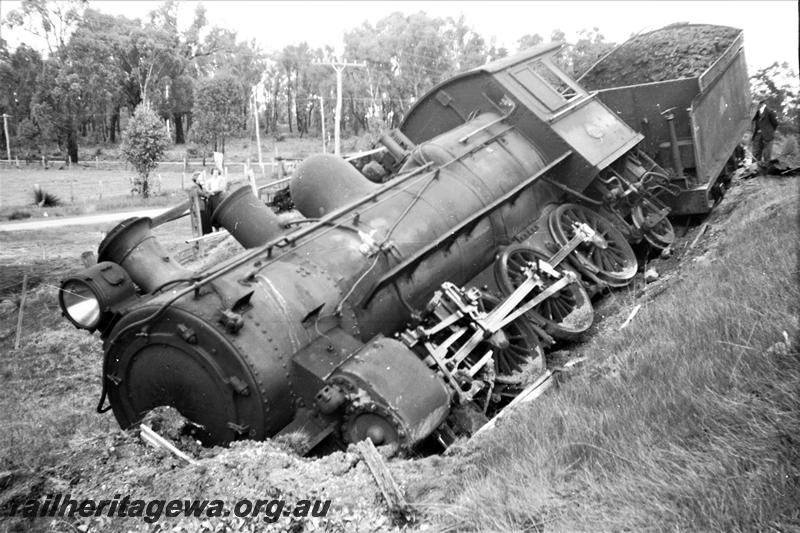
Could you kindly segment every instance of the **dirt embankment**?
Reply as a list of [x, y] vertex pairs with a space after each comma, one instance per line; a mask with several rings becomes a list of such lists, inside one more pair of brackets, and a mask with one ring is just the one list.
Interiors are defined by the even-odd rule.
[[633, 37], [621, 45], [589, 72], [580, 82], [588, 89], [593, 90], [699, 76], [709, 68], [735, 40], [740, 30], [724, 26], [677, 24]]
[[[367, 531], [430, 530], [447, 512], [459, 490], [458, 479], [476, 465], [472, 458], [480, 449], [480, 443], [460, 443], [451, 455], [387, 460], [388, 467], [415, 511], [416, 521], [402, 524], [388, 510], [374, 479], [354, 448], [319, 458], [302, 458], [293, 453], [289, 442], [242, 442], [227, 448], [205, 449], [177, 432], [167, 417], [151, 417], [148, 422], [200, 463], [196, 466], [142, 443], [137, 432], [116, 429], [110, 413], [98, 416], [92, 410], [99, 388], [96, 375], [101, 353], [100, 342], [58, 320], [54, 289], [42, 285], [31, 295], [32, 307], [48, 316], [32, 317], [42, 329], [23, 338], [23, 352], [6, 362], [0, 380], [12, 400], [4, 399], [5, 425], [21, 434], [14, 440], [3, 439], [3, 461], [0, 474], [0, 510], [6, 512], [14, 505], [55, 493], [68, 494], [74, 499], [107, 499], [119, 495], [145, 499], [223, 499], [229, 510], [238, 499], [281, 499], [290, 504], [302, 499], [332, 500], [328, 516], [302, 519], [281, 515], [275, 523], [264, 522], [263, 517], [174, 518], [148, 524], [140, 518], [76, 517], [69, 519], [0, 518], [0, 530], [91, 531]], [[680, 280], [682, 268], [691, 268], [694, 262], [712, 260], [714, 236], [738, 213], [735, 209], [739, 201], [755, 202], [762, 194], [763, 178], [738, 181], [709, 220], [710, 226], [695, 247], [691, 246], [702, 226], [677, 227], [679, 238], [671, 258], [654, 262], [661, 278], [646, 288], [642, 281], [633, 291], [645, 300], [654, 298]], [[618, 327], [630, 314], [629, 302], [609, 297], [597, 310], [595, 331]], [[54, 450], [44, 463], [26, 467], [24, 447], [35, 444]], [[46, 426], [62, 423], [70, 406], [72, 421], [57, 432]], [[586, 371], [608, 373], [610, 368], [592, 368], [590, 353]], [[571, 356], [582, 355], [580, 345], [568, 348]], [[13, 401], [26, 404], [14, 413]], [[68, 397], [79, 403], [71, 406]], [[3, 320], [14, 320], [13, 313]], [[40, 423], [31, 419], [41, 415]]]

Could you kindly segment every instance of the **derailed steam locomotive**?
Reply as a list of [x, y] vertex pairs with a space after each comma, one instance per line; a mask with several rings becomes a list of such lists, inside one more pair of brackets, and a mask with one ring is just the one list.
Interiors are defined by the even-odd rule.
[[545, 45], [452, 78], [433, 89], [412, 107], [400, 129], [384, 135], [385, 154], [381, 162], [391, 175], [383, 184], [374, 183], [341, 158], [317, 154], [300, 163], [290, 184], [291, 198], [304, 218], [286, 227], [246, 186], [221, 199], [212, 217], [247, 249], [242, 254], [200, 272], [189, 272], [166, 253], [152, 235], [150, 218], [129, 219], [110, 231], [99, 247], [98, 264], [63, 282], [60, 297], [63, 312], [77, 327], [100, 332], [104, 340], [103, 395], [98, 410], [112, 409], [122, 428], [132, 426], [154, 407], [171, 405], [191, 421], [196, 436], [208, 445], [303, 432], [308, 452], [323, 443], [344, 445], [365, 439], [410, 449], [427, 440], [448, 444], [459, 434], [468, 434], [544, 370], [543, 348], [586, 331], [592, 322], [591, 293], [629, 283], [638, 267], [630, 242], [646, 241], [656, 247], [667, 247], [674, 238], [663, 196], [675, 193], [669, 173], [636, 147], [644, 138], [552, 63], [559, 45]]

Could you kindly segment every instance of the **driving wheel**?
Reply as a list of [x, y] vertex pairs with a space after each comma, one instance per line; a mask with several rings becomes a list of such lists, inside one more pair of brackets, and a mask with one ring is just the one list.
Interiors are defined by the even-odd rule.
[[612, 287], [626, 286], [635, 275], [638, 267], [635, 253], [622, 234], [606, 219], [588, 208], [575, 204], [566, 203], [559, 206], [549, 215], [548, 224], [552, 236], [560, 246], [565, 246], [575, 233], [573, 223], [586, 223], [595, 233], [595, 237], [578, 245], [573, 254], [581, 268], [592, 273]]
[[[491, 349], [494, 353], [495, 371], [500, 376], [509, 377], [516, 372], [521, 371], [532, 364], [541, 368], [544, 368], [544, 356], [539, 337], [531, 326], [524, 318], [520, 317], [504, 327], [497, 333], [480, 344], [471, 357], [479, 357]], [[482, 293], [480, 303], [481, 311], [488, 312], [495, 308], [501, 302], [498, 298], [487, 293]]]
[[[593, 310], [590, 297], [579, 280], [565, 287], [530, 310], [526, 315], [545, 324], [544, 330], [556, 339], [573, 340], [590, 327], [593, 320]], [[532, 248], [520, 245], [512, 245], [502, 252], [495, 263], [494, 269], [495, 279], [502, 292], [508, 296], [526, 280], [525, 270], [530, 262], [535, 264], [538, 259], [548, 261], [548, 256]], [[555, 269], [563, 275], [567, 271], [574, 272], [562, 263]], [[542, 291], [533, 290], [523, 302], [529, 301]]]
[[[645, 240], [654, 247], [660, 249], [664, 249], [670, 246], [675, 240], [675, 234], [671, 222], [665, 217], [654, 226], [644, 231], [643, 235]], [[651, 202], [645, 200], [637, 205], [632, 209], [631, 216], [633, 223], [638, 229], [642, 229], [647, 217], [657, 214], [659, 210], [657, 206]]]

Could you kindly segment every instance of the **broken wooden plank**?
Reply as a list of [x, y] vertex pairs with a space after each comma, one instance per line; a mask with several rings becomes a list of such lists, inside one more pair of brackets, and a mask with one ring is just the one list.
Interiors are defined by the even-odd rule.
[[24, 311], [24, 307], [26, 298], [28, 275], [24, 273], [23, 277], [22, 288], [20, 303], [19, 307], [15, 341], [14, 350], [18, 350], [21, 337], [22, 333], [22, 328]]
[[186, 216], [190, 214], [191, 200], [185, 200], [179, 204], [156, 216], [151, 218], [151, 227], [155, 227], [176, 219]]
[[701, 227], [696, 236], [692, 242], [689, 247], [689, 249], [693, 249], [699, 240], [701, 238], [708, 228], [709, 224], [710, 223], [706, 222]]
[[[199, 237], [203, 236], [202, 225], [202, 217], [200, 203], [200, 195], [198, 187], [194, 187], [188, 190], [189, 202], [190, 220], [193, 237]], [[195, 240], [193, 246], [195, 253], [200, 252], [200, 240]]]
[[545, 373], [525, 389], [494, 417], [490, 421], [480, 428], [473, 434], [473, 438], [495, 427], [498, 421], [510, 413], [520, 405], [531, 401], [539, 397], [547, 390], [551, 387], [553, 382], [552, 378], [553, 374], [550, 370], [546, 370]]
[[184, 242], [188, 244], [194, 243], [194, 242], [207, 240], [216, 237], [223, 237], [229, 235], [228, 231], [223, 228], [221, 228], [217, 231], [200, 236], [187, 239]]
[[383, 460], [381, 456], [375, 447], [371, 439], [368, 438], [356, 444], [356, 446], [381, 491], [388, 506], [391, 511], [399, 513], [407, 518], [411, 513], [411, 509], [409, 505]]
[[181, 451], [176, 447], [145, 424], [140, 424], [141, 436], [142, 439], [149, 444], [157, 448], [161, 448], [166, 450], [178, 457], [193, 465], [199, 465], [200, 463]]
[[642, 306], [641, 304], [637, 304], [632, 310], [627, 319], [622, 323], [618, 329], [619, 330], [620, 330], [628, 326], [629, 324], [639, 311], [640, 310]]

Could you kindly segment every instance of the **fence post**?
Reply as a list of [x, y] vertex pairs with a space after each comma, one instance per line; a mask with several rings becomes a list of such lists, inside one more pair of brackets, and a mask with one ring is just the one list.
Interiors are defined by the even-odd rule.
[[99, 180], [99, 199], [102, 200], [103, 194], [103, 181], [101, 180]]
[[95, 163], [96, 169], [99, 169], [99, 157], [97, 156], [95, 156]]
[[[196, 187], [192, 187], [188, 190], [188, 194], [190, 201], [190, 219], [193, 238], [202, 237], [202, 225], [200, 204], [199, 189]], [[195, 240], [193, 246], [195, 253], [199, 253], [200, 249], [200, 240]]]
[[245, 175], [252, 189], [254, 195], [258, 198], [260, 198], [260, 194], [256, 183], [255, 174], [252, 172], [248, 171]]

